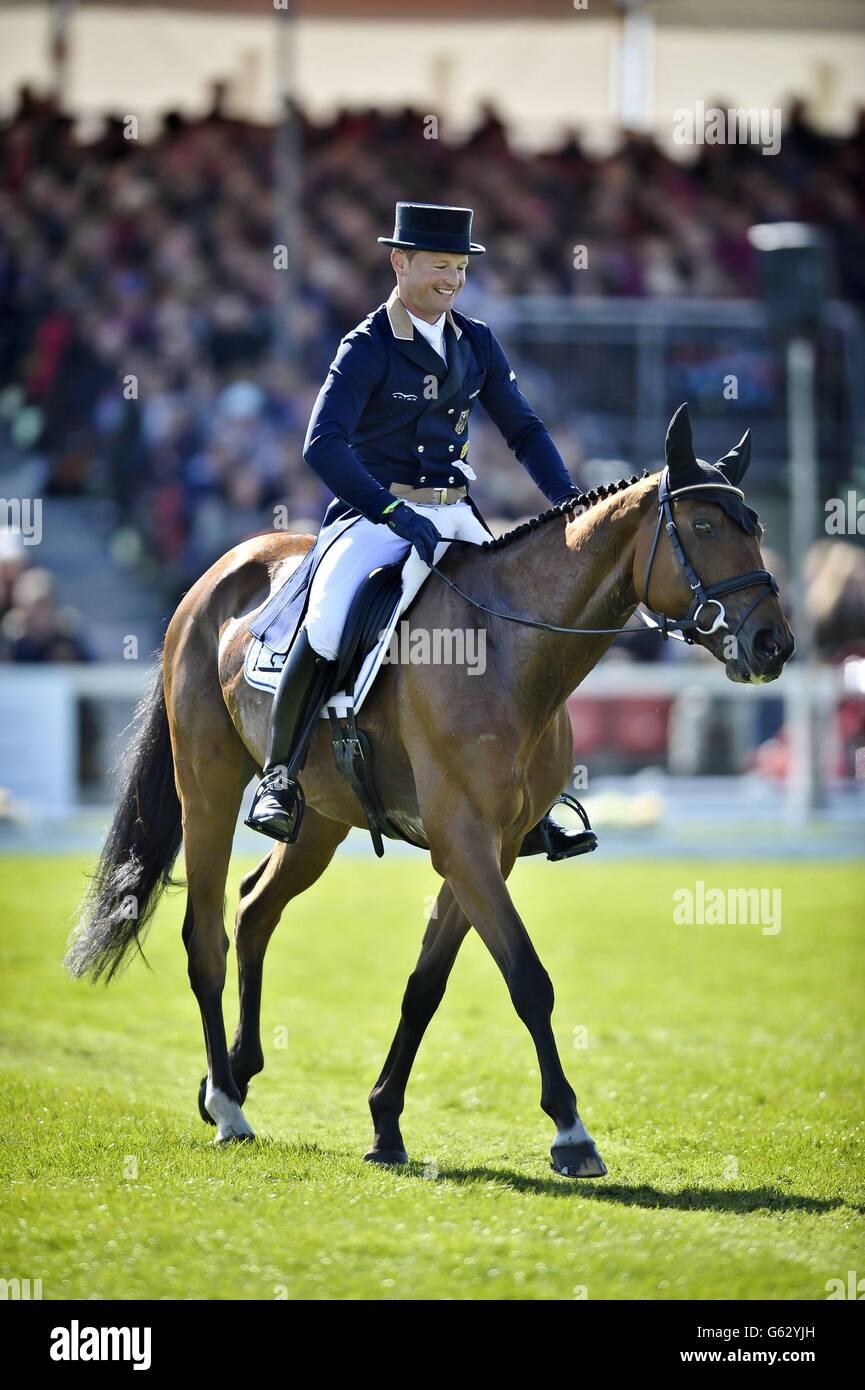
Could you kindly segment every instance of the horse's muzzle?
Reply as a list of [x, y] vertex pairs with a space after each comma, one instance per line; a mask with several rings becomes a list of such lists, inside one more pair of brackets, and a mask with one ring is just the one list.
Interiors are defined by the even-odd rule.
[[784, 630], [775, 623], [758, 628], [753, 634], [741, 634], [737, 654], [726, 661], [725, 666], [727, 678], [736, 683], [767, 683], [776, 680], [795, 650], [795, 641], [789, 629]]

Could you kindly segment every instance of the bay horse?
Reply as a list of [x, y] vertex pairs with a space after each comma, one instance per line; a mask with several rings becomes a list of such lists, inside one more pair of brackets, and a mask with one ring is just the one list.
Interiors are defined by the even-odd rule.
[[[575, 755], [565, 700], [590, 672], [641, 604], [724, 663], [730, 679], [766, 681], [777, 678], [795, 646], [772, 579], [762, 568], [758, 526], [741, 525], [739, 482], [750, 457], [750, 436], [714, 467], [695, 460], [686, 408], [680, 408], [667, 434], [667, 466], [661, 474], [611, 484], [559, 505], [483, 546], [453, 542], [409, 610], [412, 628], [484, 632], [487, 668], [481, 677], [462, 666], [393, 663], [383, 667], [363, 706], [361, 722], [372, 745], [378, 794], [395, 825], [426, 846], [442, 885], [404, 994], [398, 1028], [369, 1100], [375, 1135], [366, 1159], [390, 1165], [408, 1162], [400, 1124], [411, 1066], [470, 926], [491, 952], [536, 1049], [542, 1081], [540, 1106], [557, 1127], [551, 1150], [553, 1170], [570, 1177], [603, 1177], [607, 1168], [578, 1114], [575, 1094], [563, 1071], [552, 1030], [553, 987], [508, 892], [507, 881], [522, 842], [568, 783]], [[275, 845], [242, 882], [234, 932], [239, 974], [239, 1024], [229, 1050], [221, 1007], [229, 942], [224, 926], [224, 891], [241, 797], [265, 755], [269, 696], [245, 683], [242, 670], [251, 619], [313, 539], [283, 532], [248, 539], [217, 561], [184, 596], [170, 623], [152, 689], [141, 705], [113, 820], [65, 961], [73, 975], [111, 978], [142, 937], [182, 843], [188, 883], [182, 934], [205, 1037], [208, 1070], [198, 1096], [202, 1117], [217, 1127], [217, 1143], [255, 1138], [242, 1110], [250, 1079], [264, 1068], [259, 1023], [264, 953], [285, 905], [319, 879], [352, 826], [367, 826], [360, 803], [335, 765], [327, 720], [318, 720], [303, 775], [307, 807], [297, 843]]]

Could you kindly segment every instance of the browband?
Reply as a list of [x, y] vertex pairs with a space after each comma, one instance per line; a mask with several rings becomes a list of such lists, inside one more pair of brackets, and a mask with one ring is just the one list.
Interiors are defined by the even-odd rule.
[[728, 491], [732, 492], [744, 501], [744, 492], [738, 488], [731, 484], [719, 484], [712, 482], [690, 484], [674, 489], [668, 489], [667, 495], [672, 498], [701, 489], [709, 489], [715, 491]]

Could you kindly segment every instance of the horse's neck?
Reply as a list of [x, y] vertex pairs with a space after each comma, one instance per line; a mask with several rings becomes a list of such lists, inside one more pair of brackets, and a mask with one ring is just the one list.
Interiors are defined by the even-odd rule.
[[[639, 528], [650, 504], [649, 489], [641, 482], [600, 502], [570, 523], [563, 517], [546, 522], [498, 553], [495, 578], [497, 602], [492, 605], [559, 626], [599, 628], [621, 628], [639, 603], [633, 579], [634, 556]], [[541, 726], [598, 661], [611, 644], [615, 635], [569, 635], [507, 624], [515, 694], [523, 706]]]

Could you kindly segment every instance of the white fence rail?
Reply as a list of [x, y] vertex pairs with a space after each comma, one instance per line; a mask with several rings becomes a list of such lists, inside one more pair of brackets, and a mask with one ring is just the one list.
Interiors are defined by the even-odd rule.
[[[107, 755], [113, 763], [123, 749], [123, 731], [148, 684], [151, 670], [138, 663], [9, 667], [0, 669], [0, 790], [17, 802], [39, 807], [41, 813], [67, 815], [83, 802], [79, 770], [82, 734], [79, 716], [82, 701], [90, 700], [112, 709], [106, 733]], [[830, 740], [835, 705], [850, 688], [841, 669], [823, 667], [810, 672], [803, 666], [792, 666], [776, 684], [758, 686], [733, 686], [717, 663], [698, 661], [653, 665], [609, 661], [593, 672], [576, 693], [574, 699], [652, 698], [673, 699], [695, 691], [743, 702], [783, 699], [785, 724], [791, 728], [804, 703], [816, 711], [819, 727]], [[794, 806], [799, 793], [799, 774], [795, 768], [787, 784], [787, 795]]]

